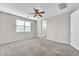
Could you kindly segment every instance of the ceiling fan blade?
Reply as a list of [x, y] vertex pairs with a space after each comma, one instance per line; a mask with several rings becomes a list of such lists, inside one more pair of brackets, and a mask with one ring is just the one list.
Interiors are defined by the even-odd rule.
[[41, 17], [42, 17], [42, 15], [38, 15]]
[[46, 13], [43, 11], [41, 12], [39, 12], [39, 14]]
[[36, 17], [36, 15], [32, 16], [35, 17]]

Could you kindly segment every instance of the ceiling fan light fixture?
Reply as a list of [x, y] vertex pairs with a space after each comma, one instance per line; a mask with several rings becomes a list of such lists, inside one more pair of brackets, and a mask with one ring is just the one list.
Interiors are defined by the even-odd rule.
[[46, 12], [45, 11], [41, 11], [38, 9], [33, 8], [34, 12], [35, 13], [31, 13], [29, 14], [34, 14], [34, 16], [32, 17], [34, 17], [38, 16], [43, 17], [42, 14]]

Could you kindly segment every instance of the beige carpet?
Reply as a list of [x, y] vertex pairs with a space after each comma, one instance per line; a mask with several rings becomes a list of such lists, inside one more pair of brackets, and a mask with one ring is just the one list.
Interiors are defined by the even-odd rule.
[[0, 55], [5, 56], [3, 55], [8, 56], [76, 56], [74, 55], [79, 56], [79, 51], [78, 51], [72, 47], [68, 45], [55, 42], [54, 41], [46, 40], [38, 38], [31, 38], [33, 39], [28, 39], [15, 42], [8, 43], [0, 45]]

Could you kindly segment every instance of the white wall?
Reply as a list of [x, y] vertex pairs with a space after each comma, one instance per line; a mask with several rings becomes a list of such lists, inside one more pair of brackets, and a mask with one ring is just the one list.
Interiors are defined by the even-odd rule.
[[71, 16], [71, 45], [74, 47], [79, 50], [79, 8], [78, 10], [72, 13]]
[[69, 44], [70, 42], [70, 15], [68, 14], [61, 14], [63, 15], [54, 16], [56, 17], [51, 17], [47, 19], [47, 39], [50, 40], [56, 41], [62, 43]]
[[[36, 37], [36, 21], [28, 19], [23, 18], [18, 16], [16, 16], [9, 14], [1, 12], [0, 15], [0, 44], [6, 43], [19, 40], [26, 39], [34, 37]], [[22, 33], [24, 32], [20, 33], [16, 33], [16, 19], [19, 19], [29, 21], [32, 23], [32, 27], [31, 25], [32, 29], [31, 27], [31, 32]]]

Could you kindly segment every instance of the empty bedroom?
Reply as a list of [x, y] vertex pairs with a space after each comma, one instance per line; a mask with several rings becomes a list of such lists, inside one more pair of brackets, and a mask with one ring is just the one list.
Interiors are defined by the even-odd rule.
[[79, 35], [78, 37], [79, 33], [79, 3], [0, 3], [0, 56], [79, 56]]

